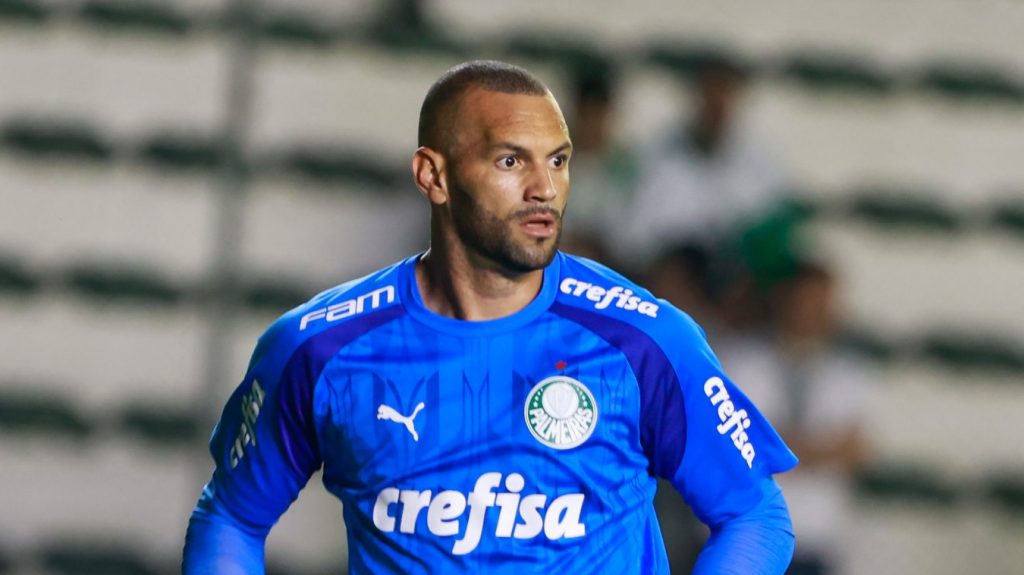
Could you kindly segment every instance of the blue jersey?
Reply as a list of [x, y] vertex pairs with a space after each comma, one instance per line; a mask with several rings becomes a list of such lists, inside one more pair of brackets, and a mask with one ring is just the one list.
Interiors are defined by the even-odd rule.
[[210, 445], [217, 467], [192, 517], [185, 552], [186, 573], [262, 573], [264, 537], [316, 470], [322, 468], [325, 487], [343, 502], [351, 573], [487, 572], [668, 573], [666, 554], [652, 505], [657, 475], [669, 479], [703, 521], [714, 528], [781, 499], [771, 475], [792, 468], [797, 461], [772, 427], [723, 372], [699, 328], [687, 315], [611, 270], [590, 261], [560, 253], [544, 271], [542, 289], [531, 303], [512, 316], [490, 321], [462, 321], [436, 315], [424, 306], [415, 279], [416, 257], [323, 293], [279, 319], [260, 339], [244, 380], [227, 403]]

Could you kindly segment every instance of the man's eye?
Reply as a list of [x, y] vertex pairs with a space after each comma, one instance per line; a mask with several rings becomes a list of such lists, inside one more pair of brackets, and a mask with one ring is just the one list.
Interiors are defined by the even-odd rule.
[[501, 164], [506, 168], [511, 168], [515, 167], [517, 163], [517, 159], [513, 156], [506, 156], [501, 160]]
[[551, 162], [553, 167], [557, 168], [561, 168], [567, 163], [568, 159], [565, 155], [559, 155], [552, 158]]

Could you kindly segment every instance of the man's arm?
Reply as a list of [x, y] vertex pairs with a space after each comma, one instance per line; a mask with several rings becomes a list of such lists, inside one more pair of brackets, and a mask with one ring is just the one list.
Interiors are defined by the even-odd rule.
[[183, 564], [183, 573], [187, 575], [240, 575], [259, 574], [264, 572], [264, 543], [270, 528], [247, 525], [239, 518], [234, 517], [227, 511], [219, 508], [211, 489], [207, 487], [191, 517], [187, 531]]
[[769, 422], [743, 392], [730, 381], [708, 345], [702, 331], [692, 320], [669, 307], [665, 309], [666, 321], [675, 313], [678, 321], [664, 323], [653, 334], [658, 345], [646, 355], [638, 379], [641, 384], [641, 439], [656, 474], [670, 480], [702, 522], [711, 529], [711, 536], [700, 555], [695, 573], [701, 575], [722, 574], [783, 574], [792, 557], [794, 538], [788, 509], [773, 475], [794, 467], [798, 461]]
[[319, 372], [310, 362], [310, 355], [289, 336], [288, 325], [280, 321], [260, 340], [245, 378], [228, 401], [210, 442], [210, 451], [215, 463], [214, 475], [204, 489], [190, 519], [185, 541], [183, 564], [183, 575], [264, 574], [264, 542], [271, 528], [294, 500], [321, 462], [312, 408], [313, 388]]
[[780, 489], [775, 485], [774, 494], [765, 497], [760, 504], [746, 513], [711, 526], [711, 536], [705, 544], [693, 571], [693, 575], [747, 575], [784, 573], [792, 558], [795, 540], [788, 510]]

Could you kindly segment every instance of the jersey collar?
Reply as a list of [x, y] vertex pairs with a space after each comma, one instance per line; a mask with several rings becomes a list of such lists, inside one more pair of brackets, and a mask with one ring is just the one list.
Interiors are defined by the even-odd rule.
[[558, 252], [550, 265], [544, 269], [541, 290], [529, 304], [514, 314], [497, 319], [480, 321], [461, 320], [438, 315], [427, 308], [424, 304], [415, 279], [415, 264], [424, 254], [418, 254], [403, 261], [400, 267], [398, 280], [402, 302], [410, 316], [436, 330], [463, 336], [485, 336], [512, 331], [528, 324], [546, 312], [555, 300], [560, 272], [561, 253]]

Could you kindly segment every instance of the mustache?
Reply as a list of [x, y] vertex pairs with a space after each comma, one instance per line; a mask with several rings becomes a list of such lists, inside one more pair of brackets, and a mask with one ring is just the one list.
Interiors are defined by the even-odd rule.
[[511, 215], [511, 219], [522, 219], [534, 216], [545, 215], [553, 217], [556, 221], [560, 221], [563, 213], [549, 206], [533, 206], [515, 212]]

